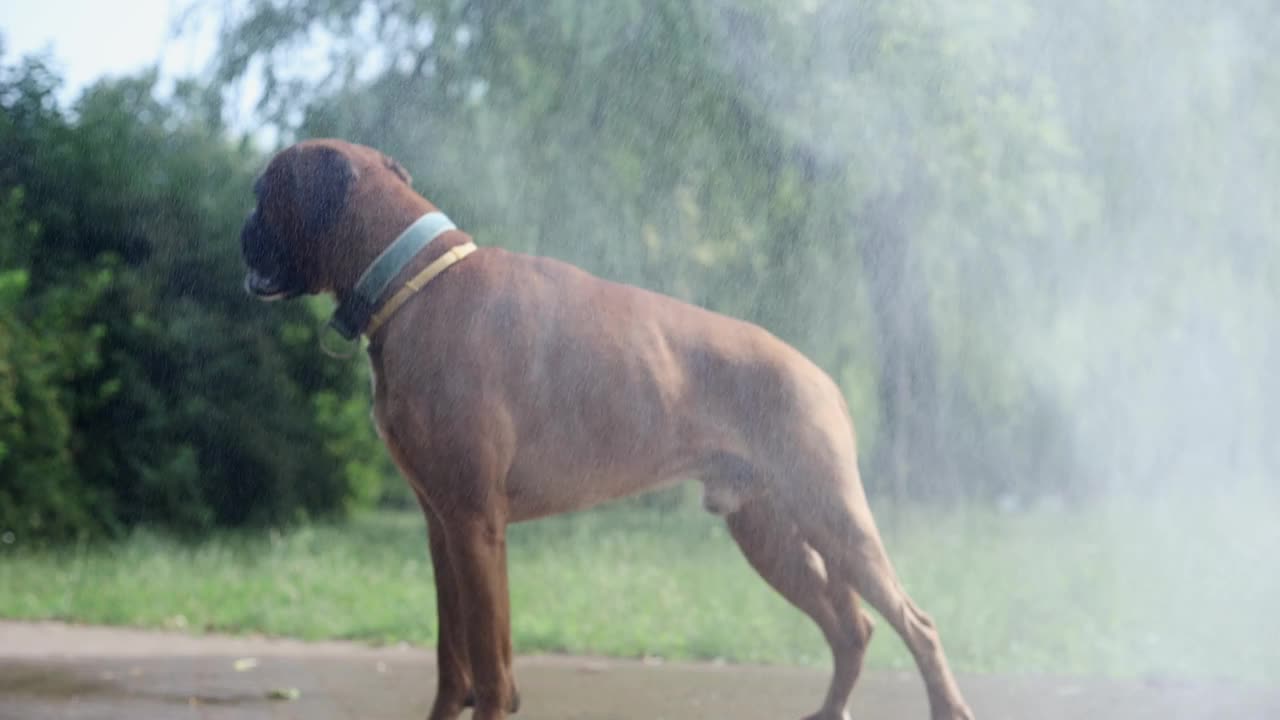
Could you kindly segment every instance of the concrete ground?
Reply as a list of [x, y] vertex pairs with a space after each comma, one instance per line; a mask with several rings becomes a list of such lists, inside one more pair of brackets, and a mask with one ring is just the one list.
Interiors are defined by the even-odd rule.
[[[249, 637], [199, 636], [127, 629], [0, 621], [0, 720], [208, 718], [212, 720], [286, 719], [333, 720], [424, 718], [434, 689], [434, 662], [431, 652], [411, 647], [377, 648], [347, 643], [316, 643]], [[799, 718], [815, 709], [826, 686], [826, 671], [794, 668], [608, 660], [588, 657], [535, 656], [518, 658], [516, 672], [525, 705], [517, 717], [532, 720], [691, 720], [711, 717], [750, 720]], [[1231, 684], [1099, 680], [1034, 676], [972, 675], [959, 680], [978, 718], [1131, 720], [1181, 718], [1192, 720], [1259, 720], [1280, 718], [1280, 689], [1236, 686]], [[854, 719], [928, 718], [923, 689], [913, 672], [864, 672], [850, 707]]]

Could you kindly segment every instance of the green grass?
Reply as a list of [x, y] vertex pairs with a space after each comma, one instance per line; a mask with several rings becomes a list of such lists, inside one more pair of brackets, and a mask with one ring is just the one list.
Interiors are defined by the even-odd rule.
[[[1280, 680], [1280, 611], [1280, 507], [1273, 496], [1241, 500], [1202, 498], [1155, 503], [1117, 502], [1083, 511], [1043, 510], [1011, 515], [981, 508], [950, 512], [877, 508], [890, 552], [911, 594], [939, 623], [952, 662], [959, 670], [1104, 675], [1232, 678], [1264, 682]], [[434, 597], [422, 520], [415, 514], [375, 514], [341, 525], [319, 525], [266, 534], [223, 534], [193, 546], [144, 532], [120, 543], [49, 550], [0, 544], [0, 617], [276, 634], [306, 638], [342, 638], [430, 645], [435, 641]], [[512, 527], [509, 545], [515, 643], [520, 652], [551, 651], [825, 665], [826, 649], [806, 618], [779, 599], [748, 568], [720, 523], [692, 508], [663, 515], [618, 507]], [[909, 656], [886, 624], [880, 621], [868, 660], [871, 667], [909, 667]]]

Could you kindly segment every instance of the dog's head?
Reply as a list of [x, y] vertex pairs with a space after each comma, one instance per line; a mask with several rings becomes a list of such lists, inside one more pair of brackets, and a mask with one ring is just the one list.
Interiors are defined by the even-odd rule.
[[409, 184], [412, 180], [399, 164], [373, 149], [336, 140], [309, 140], [290, 147], [275, 155], [253, 187], [258, 202], [241, 229], [241, 252], [247, 268], [245, 287], [250, 294], [265, 300], [285, 299], [332, 290], [336, 264], [355, 256], [353, 244], [361, 242], [361, 224], [351, 217], [352, 198], [388, 183]]

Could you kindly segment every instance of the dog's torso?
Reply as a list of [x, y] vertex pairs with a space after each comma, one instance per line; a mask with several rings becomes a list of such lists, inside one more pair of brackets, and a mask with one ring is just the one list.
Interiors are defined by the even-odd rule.
[[425, 268], [471, 238], [447, 227], [392, 278], [393, 293], [412, 292], [404, 306], [384, 305], [389, 321], [369, 322], [369, 308], [368, 278], [385, 279], [381, 271], [407, 231], [437, 208], [412, 189], [408, 171], [379, 151], [333, 138], [298, 143], [276, 155], [255, 184], [256, 205], [240, 231], [247, 292], [268, 301], [329, 292], [346, 309], [339, 327], [370, 334], [375, 422], [392, 456], [423, 505], [435, 582], [439, 632], [436, 694], [430, 720], [454, 720], [471, 704], [476, 718], [500, 720], [520, 707], [513, 678], [505, 524], [575, 510], [691, 477], [703, 481], [706, 509], [726, 516], [726, 526], [752, 567], [780, 594], [816, 621], [834, 655], [834, 672], [822, 707], [811, 719], [842, 720], [871, 634], [871, 621], [857, 606], [856, 595], [875, 607], [909, 646], [925, 681], [934, 720], [973, 720], [952, 677], [932, 620], [905, 595], [880, 540], [859, 476], [852, 423], [840, 391], [830, 378], [802, 355], [760, 328], [651, 292], [599, 279], [564, 263], [482, 247], [422, 286]]
[[485, 489], [505, 498], [513, 522], [573, 510], [695, 476], [707, 482], [709, 509], [726, 513], [814, 453], [853, 453], [850, 424], [839, 390], [821, 370], [763, 329], [648, 291], [602, 280], [564, 263], [490, 248], [482, 250], [442, 275], [393, 318], [370, 346], [375, 382], [375, 419], [394, 456], [409, 477], [426, 477], [425, 497], [446, 505], [464, 501], [444, 486], [456, 463], [495, 462], [507, 468], [502, 487]]

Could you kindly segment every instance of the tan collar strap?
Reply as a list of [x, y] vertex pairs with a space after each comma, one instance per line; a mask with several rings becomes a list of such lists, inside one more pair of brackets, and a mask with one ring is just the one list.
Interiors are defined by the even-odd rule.
[[363, 332], [379, 303], [379, 299], [387, 292], [395, 278], [412, 260], [439, 235], [457, 228], [443, 212], [431, 211], [418, 218], [375, 258], [359, 277], [351, 291], [338, 305], [330, 321], [330, 326], [345, 339], [354, 340]]
[[475, 251], [477, 247], [473, 241], [454, 247], [428, 265], [408, 281], [387, 300], [372, 316], [365, 330], [365, 335], [370, 338], [381, 325], [385, 323], [398, 309], [429, 282], [446, 269]]

